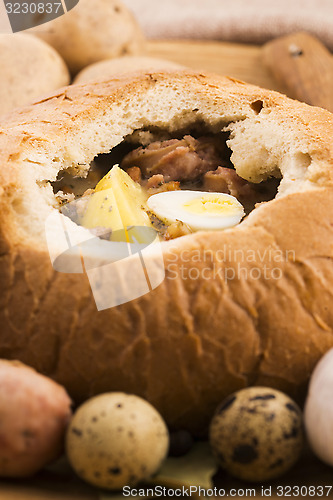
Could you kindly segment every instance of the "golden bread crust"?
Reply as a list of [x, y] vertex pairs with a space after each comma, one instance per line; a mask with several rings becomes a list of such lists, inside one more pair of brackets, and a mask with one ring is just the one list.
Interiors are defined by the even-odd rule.
[[[112, 81], [68, 87], [41, 102], [14, 113], [2, 127], [0, 134], [1, 167], [0, 172], [0, 256], [1, 310], [0, 356], [21, 361], [52, 377], [65, 386], [74, 400], [79, 402], [94, 394], [112, 390], [135, 393], [149, 400], [173, 428], [186, 428], [198, 434], [204, 430], [217, 405], [227, 394], [250, 384], [270, 385], [299, 398], [303, 393], [314, 365], [323, 353], [333, 345], [332, 282], [333, 219], [333, 117], [329, 112], [290, 100], [284, 96], [227, 78], [185, 72], [141, 74]], [[43, 220], [53, 211], [54, 197], [42, 181], [55, 179], [60, 168], [91, 161], [96, 154], [108, 151], [134, 130], [154, 124], [172, 131], [187, 127], [199, 119], [208, 123], [212, 130], [221, 130], [222, 123], [231, 130], [229, 143], [240, 172], [249, 171], [242, 148], [256, 134], [258, 146], [266, 148], [266, 168], [269, 173], [274, 159], [284, 175], [279, 198], [259, 206], [236, 228], [222, 232], [192, 234], [164, 247], [166, 278], [155, 290], [126, 304], [98, 312], [92, 296], [87, 276], [56, 273], [52, 268], [43, 233]], [[253, 109], [253, 102], [262, 101], [262, 110]]]

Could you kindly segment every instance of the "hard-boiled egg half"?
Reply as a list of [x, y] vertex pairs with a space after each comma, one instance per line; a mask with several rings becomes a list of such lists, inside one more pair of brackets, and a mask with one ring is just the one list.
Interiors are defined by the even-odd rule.
[[194, 231], [205, 230], [222, 230], [237, 225], [245, 215], [243, 207], [239, 201], [234, 197], [225, 193], [182, 190], [177, 191], [169, 191], [160, 193], [153, 195], [148, 199], [147, 204], [148, 208], [160, 219], [164, 221], [168, 224], [178, 221], [185, 223]]

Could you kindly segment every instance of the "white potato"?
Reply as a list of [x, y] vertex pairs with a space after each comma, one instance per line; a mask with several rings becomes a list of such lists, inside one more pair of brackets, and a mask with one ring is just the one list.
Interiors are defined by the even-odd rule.
[[119, 0], [81, 0], [75, 8], [64, 15], [39, 27], [32, 29], [33, 33], [54, 47], [65, 60], [71, 72], [75, 74], [85, 67], [101, 60], [117, 57], [127, 54], [138, 54], [142, 52], [144, 44], [144, 38], [141, 30], [133, 15], [123, 3]]
[[15, 108], [29, 104], [45, 94], [66, 85], [70, 83], [70, 77], [68, 69], [60, 56], [54, 49], [44, 42], [33, 36], [26, 34], [14, 34], [0, 35], [0, 113], [3, 114], [8, 112]]
[[63, 452], [65, 432], [71, 416], [71, 401], [63, 387], [32, 369], [18, 362], [0, 360], [0, 477], [23, 477], [32, 475], [59, 456]]

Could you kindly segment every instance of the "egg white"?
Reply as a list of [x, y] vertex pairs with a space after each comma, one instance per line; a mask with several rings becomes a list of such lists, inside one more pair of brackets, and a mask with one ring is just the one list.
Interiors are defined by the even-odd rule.
[[[245, 215], [243, 207], [236, 197], [223, 193], [184, 190], [170, 191], [154, 194], [147, 201], [148, 208], [160, 219], [168, 224], [178, 221], [185, 223], [194, 231], [205, 230], [223, 230], [237, 225]], [[205, 210], [205, 204], [208, 202], [209, 209]], [[216, 208], [214, 207], [214, 201]]]

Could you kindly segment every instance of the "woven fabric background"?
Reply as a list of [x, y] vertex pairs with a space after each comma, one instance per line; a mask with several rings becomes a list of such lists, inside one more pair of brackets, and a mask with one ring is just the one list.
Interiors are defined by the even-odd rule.
[[305, 30], [319, 37], [329, 48], [333, 49], [333, 0], [169, 0], [122, 0], [133, 11], [148, 38], [157, 39], [183, 38], [194, 39], [206, 39], [256, 43], [262, 43], [274, 37], [296, 31]]

